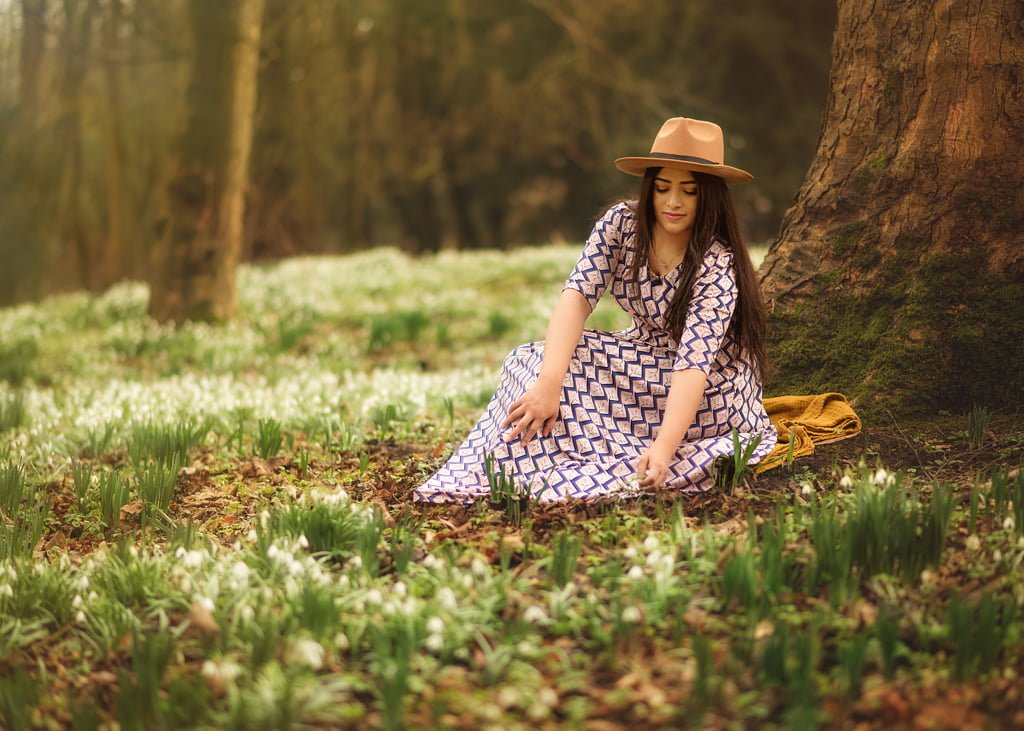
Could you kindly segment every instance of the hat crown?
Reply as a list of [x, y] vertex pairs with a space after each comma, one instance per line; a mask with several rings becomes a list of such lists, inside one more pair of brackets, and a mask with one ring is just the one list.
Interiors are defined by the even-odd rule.
[[681, 117], [675, 117], [666, 121], [657, 135], [652, 145], [651, 153], [656, 154], [698, 158], [714, 164], [724, 164], [724, 137], [720, 127], [712, 122]]

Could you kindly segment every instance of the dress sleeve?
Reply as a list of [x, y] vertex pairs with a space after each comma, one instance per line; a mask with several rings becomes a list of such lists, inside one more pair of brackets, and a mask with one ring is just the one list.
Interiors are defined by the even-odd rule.
[[612, 279], [613, 273], [620, 259], [623, 222], [629, 211], [625, 203], [610, 208], [596, 223], [574, 268], [562, 290], [571, 289], [579, 292], [587, 299], [592, 311]]
[[704, 259], [703, 269], [695, 282], [678, 348], [673, 370], [697, 369], [707, 375], [723, 343], [738, 297], [738, 291], [732, 253], [719, 244], [715, 244]]

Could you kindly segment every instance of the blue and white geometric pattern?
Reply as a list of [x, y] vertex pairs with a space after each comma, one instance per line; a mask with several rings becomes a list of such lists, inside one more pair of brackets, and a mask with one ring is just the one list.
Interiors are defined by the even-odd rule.
[[713, 462], [720, 456], [733, 454], [732, 429], [736, 427], [745, 445], [758, 434], [762, 438], [750, 461], [756, 464], [774, 448], [778, 436], [763, 407], [761, 381], [728, 329], [738, 296], [732, 252], [721, 240], [712, 242], [694, 286], [682, 337], [676, 342], [667, 329], [666, 315], [678, 284], [679, 269], [658, 278], [641, 267], [638, 300], [633, 302], [628, 294], [635, 243], [636, 216], [627, 203], [611, 207], [597, 223], [565, 287], [581, 292], [593, 308], [606, 290], [634, 318], [631, 328], [617, 332], [584, 330], [564, 380], [558, 421], [549, 437], [538, 435], [525, 447], [519, 438], [507, 443], [500, 428], [512, 403], [524, 394], [540, 373], [544, 342], [529, 343], [513, 350], [504, 362], [498, 388], [481, 419], [444, 466], [414, 492], [414, 500], [422, 502], [471, 502], [489, 495], [489, 486], [483, 469], [485, 455], [494, 455], [496, 468], [510, 473], [542, 501], [591, 500], [635, 494], [636, 461], [658, 435], [673, 370], [700, 369], [707, 377], [703, 400], [671, 464], [665, 491], [698, 492], [713, 486]]

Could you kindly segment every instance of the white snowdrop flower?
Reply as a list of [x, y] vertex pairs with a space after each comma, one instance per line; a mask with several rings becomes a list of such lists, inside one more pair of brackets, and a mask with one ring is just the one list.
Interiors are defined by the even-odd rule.
[[204, 560], [204, 554], [200, 551], [192, 550], [186, 552], [182, 559], [182, 565], [187, 568], [199, 568], [202, 564]]
[[369, 590], [366, 594], [365, 598], [368, 603], [378, 605], [383, 602], [383, 597], [381, 593], [378, 589], [374, 588]]
[[75, 616], [75, 620], [77, 624], [84, 624], [88, 621], [86, 615], [83, 610], [78, 610]]
[[547, 614], [540, 606], [532, 605], [523, 612], [523, 619], [528, 622], [535, 624], [543, 623], [547, 621]]
[[400, 597], [406, 596], [407, 590], [405, 583], [401, 581], [397, 581], [392, 588], [393, 593]]
[[90, 582], [88, 576], [83, 574], [79, 577], [75, 583], [75, 587], [80, 591], [85, 591], [89, 586]]
[[94, 603], [98, 601], [99, 597], [98, 593], [94, 591], [90, 591], [86, 598], [87, 598], [88, 603]]
[[137, 547], [133, 545], [129, 547], [128, 551], [129, 555], [133, 558], [137, 558], [139, 554]]
[[539, 690], [538, 695], [539, 700], [547, 706], [552, 707], [556, 706], [559, 700], [557, 692], [553, 689], [549, 687], [544, 687]]
[[801, 496], [808, 497], [814, 495], [815, 493], [813, 486], [805, 482], [801, 487]]
[[629, 578], [636, 580], [642, 578], [644, 574], [642, 567], [638, 566], [634, 566], [630, 568], [627, 574]]
[[438, 602], [444, 609], [452, 610], [456, 608], [457, 604], [457, 600], [453, 590], [449, 587], [446, 586], [439, 589], [436, 596]]
[[384, 615], [389, 616], [396, 614], [396, 605], [391, 601], [386, 601], [381, 606], [381, 610]]
[[886, 484], [888, 477], [888, 472], [883, 468], [879, 468], [874, 474], [873, 478], [873, 482], [878, 485], [882, 485]]
[[272, 559], [275, 559], [279, 555], [280, 551], [277, 546], [277, 545], [272, 543], [267, 549], [267, 556]]
[[288, 659], [295, 663], [304, 665], [313, 670], [318, 670], [323, 667], [325, 652], [323, 647], [317, 641], [307, 638], [298, 638], [292, 642], [287, 653]]
[[348, 576], [343, 573], [337, 580], [338, 587], [346, 591], [351, 586], [351, 582]]
[[254, 542], [258, 539], [258, 535], [256, 529], [250, 529], [247, 534], [247, 540]]
[[659, 568], [663, 573], [672, 573], [675, 569], [675, 559], [673, 555], [669, 554], [662, 555], [662, 557]]
[[639, 622], [641, 619], [641, 611], [635, 606], [628, 606], [623, 611], [621, 617], [623, 621], [631, 624]]
[[478, 557], [474, 557], [471, 563], [471, 572], [478, 577], [484, 577], [488, 572], [487, 565]]
[[185, 555], [186, 551], [185, 546], [179, 546], [176, 550], [174, 554], [176, 558], [181, 558]]
[[304, 549], [308, 548], [309, 544], [308, 540], [305, 535], [300, 535], [297, 540], [300, 547]]
[[849, 489], [854, 485], [853, 480], [849, 474], [844, 474], [844, 476], [840, 479], [839, 483], [842, 488]]
[[438, 559], [432, 554], [427, 553], [424, 557], [421, 562], [424, 568], [430, 569], [434, 569], [438, 567], [440, 563]]
[[661, 561], [663, 555], [660, 550], [652, 550], [648, 555], [645, 563], [648, 567], [652, 568], [658, 565]]
[[1001, 550], [997, 548], [993, 552], [992, 558], [996, 563], [1001, 562], [1003, 556]]
[[[83, 604], [83, 600], [81, 595], [76, 594], [73, 599], [71, 604], [72, 608], [77, 609], [81, 608]], [[10, 590], [10, 586], [4, 585], [0, 587], [0, 595], [5, 594], [4, 589]], [[12, 594], [6, 594], [9, 596]]]
[[223, 682], [231, 682], [235, 680], [241, 672], [241, 667], [236, 663], [229, 660], [207, 660], [202, 664], [201, 674], [205, 677], [213, 678]]
[[649, 554], [659, 547], [660, 544], [656, 536], [650, 535], [643, 541], [643, 550]]
[[473, 587], [474, 583], [472, 575], [468, 574], [462, 574], [460, 581], [461, 585], [467, 590]]
[[337, 632], [333, 638], [333, 644], [340, 650], [347, 650], [350, 646], [350, 640], [344, 632]]
[[509, 708], [518, 705], [522, 699], [522, 695], [514, 686], [506, 685], [501, 688], [496, 698], [497, 704], [503, 708]]
[[240, 582], [244, 582], [247, 581], [250, 575], [250, 569], [243, 561], [237, 561], [232, 565], [231, 574], [233, 578]]
[[351, 557], [348, 561], [348, 566], [353, 570], [359, 570], [362, 566], [362, 560], [360, 556], [356, 555]]
[[291, 575], [296, 577], [301, 576], [304, 574], [305, 569], [303, 565], [300, 561], [294, 560], [288, 564], [288, 571]]
[[439, 616], [431, 616], [426, 623], [426, 628], [429, 634], [441, 634], [445, 628], [444, 622]]
[[935, 583], [936, 577], [935, 573], [928, 569], [924, 569], [920, 576], [921, 583], [926, 585], [930, 585]]
[[432, 652], [440, 652], [444, 647], [444, 642], [443, 637], [439, 634], [429, 634], [426, 639], [424, 644], [427, 649]]
[[262, 510], [259, 516], [260, 526], [265, 529], [266, 529], [269, 523], [270, 517], [270, 513], [266, 510]]
[[1020, 549], [1024, 550], [1024, 535], [1023, 535], [1018, 538], [1017, 544], [1016, 544], [1018, 549]]
[[627, 559], [633, 561], [637, 556], [637, 551], [635, 547], [631, 546], [627, 546], [623, 552], [623, 556]]
[[194, 598], [195, 602], [204, 608], [208, 611], [213, 612], [215, 608], [213, 600], [206, 596], [199, 595]]
[[980, 547], [981, 544], [980, 539], [977, 535], [972, 535], [967, 538], [966, 543], [966, 548], [971, 551], [977, 551]]
[[250, 605], [246, 604], [240, 607], [238, 611], [239, 619], [244, 623], [248, 623], [254, 620], [255, 616], [255, 610]]
[[241, 541], [237, 540], [233, 542], [232, 546], [232, 550], [238, 553], [241, 549]]
[[186, 575], [181, 578], [180, 582], [180, 586], [182, 590], [187, 592], [191, 590], [193, 584], [191, 578]]
[[1015, 519], [1011, 516], [1007, 516], [1004, 520], [1002, 524], [1003, 529], [1007, 531], [1012, 531], [1015, 527]]

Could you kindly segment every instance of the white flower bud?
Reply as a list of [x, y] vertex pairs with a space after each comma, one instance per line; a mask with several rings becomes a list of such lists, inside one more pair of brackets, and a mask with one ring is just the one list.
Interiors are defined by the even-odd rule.
[[851, 488], [853, 485], [853, 480], [849, 474], [844, 474], [839, 483], [842, 488], [847, 489]]
[[980, 539], [977, 535], [972, 535], [967, 538], [966, 543], [966, 548], [971, 551], [977, 551], [980, 547], [981, 544]]
[[639, 608], [635, 606], [628, 606], [623, 611], [621, 617], [624, 622], [633, 624], [639, 622], [642, 616]]
[[444, 622], [439, 616], [432, 616], [427, 620], [426, 627], [429, 634], [439, 634], [443, 633], [444, 627]]
[[443, 637], [439, 634], [429, 634], [424, 643], [427, 649], [432, 652], [440, 652], [444, 647], [444, 642]]

